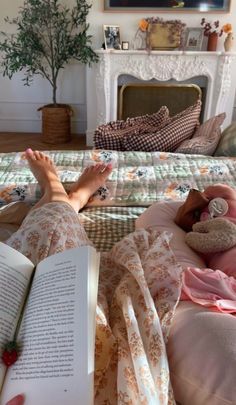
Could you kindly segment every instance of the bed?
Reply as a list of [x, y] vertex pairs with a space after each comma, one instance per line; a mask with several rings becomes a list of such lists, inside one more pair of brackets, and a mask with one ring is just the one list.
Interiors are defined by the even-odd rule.
[[[236, 159], [219, 157], [158, 152], [123, 152], [96, 150], [86, 151], [52, 151], [47, 153], [55, 162], [61, 179], [68, 190], [84, 168], [95, 162], [102, 161], [113, 164], [113, 171], [105, 187], [101, 188], [79, 215], [90, 238], [98, 250], [107, 252], [120, 240], [135, 230], [135, 221], [139, 232], [133, 239], [126, 239], [126, 245], [138, 244], [143, 236], [141, 228], [146, 225], [153, 233], [144, 235], [148, 244], [154, 236], [161, 238], [160, 232], [164, 231], [165, 236], [152, 252], [156, 254], [158, 247], [168, 245], [169, 231], [173, 233], [174, 215], [179, 204], [184, 201], [190, 189], [194, 188], [202, 190], [212, 183], [224, 183], [236, 187]], [[233, 381], [235, 374], [236, 354], [235, 346], [232, 342], [236, 335], [235, 315], [220, 314], [190, 302], [182, 302], [177, 306], [179, 299], [178, 292], [180, 287], [178, 283], [180, 275], [180, 266], [169, 251], [162, 255], [173, 265], [173, 273], [168, 275], [170, 284], [176, 285], [175, 298], [167, 312], [164, 299], [159, 290], [155, 292], [154, 279], [150, 281], [150, 293], [155, 295], [155, 317], [144, 318], [143, 322], [150, 322], [147, 336], [142, 336], [142, 341], [149, 340], [153, 324], [158, 321], [158, 314], [162, 324], [156, 327], [164, 329], [160, 345], [168, 342], [167, 349], [170, 365], [170, 374], [176, 400], [183, 405], [218, 405], [235, 403], [236, 393]], [[163, 371], [168, 369], [167, 363], [161, 368], [160, 363], [148, 360], [146, 364], [158, 378], [154, 379], [150, 384], [148, 396], [140, 396], [140, 386], [145, 390], [149, 381], [145, 367], [142, 368], [142, 376], [137, 384], [131, 366], [126, 366], [125, 383], [128, 387], [126, 391], [118, 390], [111, 401], [105, 403], [108, 375], [111, 383], [116, 381], [118, 372], [114, 365], [116, 361], [113, 357], [109, 366], [102, 364], [95, 382], [96, 392], [96, 403], [147, 404], [167, 403], [174, 404], [171, 385]], [[6, 225], [18, 226], [13, 214], [8, 221], [3, 219], [6, 205], [13, 202], [32, 204], [40, 198], [40, 192], [33, 176], [19, 153], [0, 154], [0, 195], [2, 231]], [[137, 357], [141, 354], [135, 352], [137, 346], [134, 342], [134, 350], [129, 353], [124, 341], [124, 329], [126, 323], [121, 328], [117, 327], [119, 346], [118, 355], [132, 363], [135, 369]], [[160, 204], [156, 206], [157, 219], [150, 224], [137, 220], [149, 206], [157, 202], [168, 202], [167, 207], [173, 207], [171, 212]], [[227, 349], [227, 355], [220, 366], [216, 355], [208, 355], [210, 350], [209, 340], [213, 341], [214, 353]], [[115, 345], [114, 338], [107, 328], [106, 337], [110, 349]], [[154, 401], [150, 386], [158, 386], [161, 393]], [[105, 314], [111, 302], [105, 302], [102, 290], [100, 297]], [[108, 253], [104, 253], [103, 268], [112, 263]], [[119, 256], [122, 246], [118, 244], [113, 251], [114, 256]], [[126, 313], [122, 312], [124, 320], [132, 323], [128, 309]], [[113, 268], [117, 271], [116, 279], [122, 270], [121, 262]], [[135, 301], [135, 294], [142, 289], [140, 285], [132, 293], [132, 300]], [[154, 341], [149, 353], [154, 353], [158, 342]], [[142, 312], [135, 314], [137, 323], [141, 322]], [[147, 308], [147, 301], [138, 304], [137, 308]], [[113, 320], [113, 331], [120, 316], [116, 315], [117, 319]], [[161, 222], [166, 214], [169, 225]], [[112, 304], [118, 312], [118, 297], [116, 302]], [[226, 322], [220, 330], [222, 315]], [[210, 329], [203, 335], [207, 324], [211, 325]], [[182, 236], [178, 234], [173, 240], [180, 240]], [[164, 281], [155, 273], [158, 279], [160, 284]], [[208, 340], [201, 338], [208, 333]], [[100, 363], [104, 362], [104, 358], [98, 358]], [[107, 274], [105, 269], [101, 277]], [[199, 366], [202, 371], [199, 378]], [[98, 338], [97, 347], [101, 343]], [[172, 245], [173, 250], [178, 247]]]
[[[236, 159], [205, 156], [158, 152], [123, 152], [97, 150], [85, 151], [54, 151], [46, 152], [55, 162], [61, 179], [67, 189], [78, 178], [84, 167], [98, 161], [111, 162], [113, 166], [113, 171], [107, 183], [107, 189], [102, 187], [80, 215], [86, 230], [98, 249], [103, 251], [109, 250], [112, 245], [122, 237], [133, 230], [135, 219], [149, 206], [155, 202], [160, 201], [185, 200], [190, 188], [194, 188], [202, 190], [211, 184], [219, 182], [228, 184], [232, 186], [236, 185]], [[23, 201], [33, 205], [40, 197], [40, 192], [34, 178], [25, 161], [21, 159], [21, 153], [12, 153], [0, 154], [0, 208], [12, 202]]]

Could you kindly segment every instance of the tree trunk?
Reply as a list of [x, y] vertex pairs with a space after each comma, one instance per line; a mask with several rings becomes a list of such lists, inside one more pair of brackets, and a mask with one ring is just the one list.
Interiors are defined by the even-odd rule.
[[53, 88], [53, 104], [56, 105], [57, 103], [56, 97], [57, 89], [56, 85], [54, 85]]

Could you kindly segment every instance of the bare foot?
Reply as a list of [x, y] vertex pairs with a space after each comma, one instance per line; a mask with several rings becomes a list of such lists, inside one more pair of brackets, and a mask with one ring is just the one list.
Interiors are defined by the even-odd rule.
[[89, 199], [95, 192], [98, 188], [102, 186], [112, 170], [112, 165], [108, 164], [108, 165], [100, 163], [86, 168], [76, 183], [72, 187], [68, 196], [57, 174], [56, 169], [51, 159], [43, 153], [38, 151], [32, 151], [31, 149], [27, 149], [24, 155], [28, 162], [30, 168], [36, 179], [37, 179], [42, 191], [43, 195], [39, 201], [33, 208], [37, 208], [49, 202], [54, 202], [59, 201], [66, 202], [72, 206], [75, 210], [77, 212], [86, 205]]
[[105, 182], [112, 170], [112, 164], [107, 164], [99, 163], [95, 165], [87, 167], [79, 178], [77, 182], [73, 185], [69, 193], [69, 197], [71, 204], [75, 205], [79, 203], [79, 208], [78, 210], [83, 208], [86, 204], [91, 196], [99, 189], [99, 187], [103, 186]]
[[38, 151], [32, 151], [31, 149], [27, 149], [24, 156], [28, 162], [29, 166], [31, 170], [38, 182], [43, 194], [42, 198], [40, 200], [34, 207], [39, 207], [46, 203], [56, 201], [62, 201], [69, 202], [67, 194], [57, 174], [56, 169], [51, 159], [43, 153]]

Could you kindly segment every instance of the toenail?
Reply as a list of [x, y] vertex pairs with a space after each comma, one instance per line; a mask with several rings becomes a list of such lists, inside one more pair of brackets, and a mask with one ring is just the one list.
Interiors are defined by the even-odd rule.
[[33, 152], [31, 148], [29, 148], [25, 151], [28, 152]]

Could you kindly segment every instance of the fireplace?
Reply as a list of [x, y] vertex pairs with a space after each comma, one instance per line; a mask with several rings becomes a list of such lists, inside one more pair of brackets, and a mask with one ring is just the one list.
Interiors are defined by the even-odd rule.
[[99, 62], [91, 68], [87, 68], [87, 145], [92, 146], [94, 130], [101, 124], [118, 119], [118, 88], [122, 78], [128, 76], [133, 78], [139, 82], [147, 82], [154, 81], [166, 83], [170, 82], [194, 84], [199, 80], [204, 84], [205, 99], [204, 104], [203, 121], [222, 112], [226, 112], [227, 116], [224, 124], [224, 128], [231, 123], [233, 108], [235, 90], [231, 85], [233, 67], [233, 63], [235, 59], [236, 53], [214, 52], [195, 52], [173, 51], [153, 51], [149, 53], [146, 51], [106, 51], [100, 50], [96, 52], [100, 55]]
[[182, 111], [191, 105], [195, 104], [198, 99], [202, 99], [202, 107], [200, 121], [203, 122], [205, 101], [205, 88], [201, 88], [199, 85], [182, 83], [166, 83], [155, 81], [157, 80], [144, 82], [143, 81], [137, 82], [130, 81], [130, 77], [125, 84], [119, 85], [120, 77], [118, 78], [118, 85], [117, 116], [119, 120], [124, 120], [129, 117], [133, 117], [142, 115], [155, 113], [158, 110], [163, 106], [167, 106], [171, 117]]

